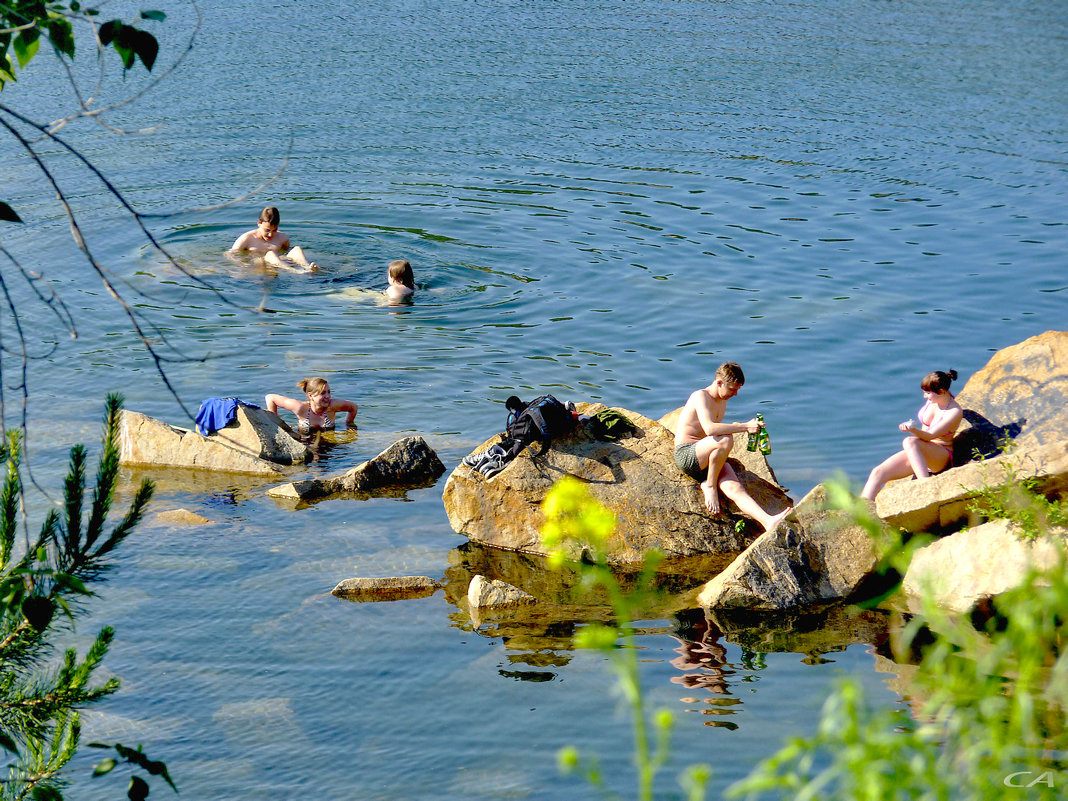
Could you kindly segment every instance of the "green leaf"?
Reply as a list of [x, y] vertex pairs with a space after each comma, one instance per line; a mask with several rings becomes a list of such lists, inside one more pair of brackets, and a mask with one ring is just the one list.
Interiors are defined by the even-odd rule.
[[1, 747], [10, 752], [17, 754], [18, 752], [17, 746], [13, 739], [6, 732], [0, 731], [0, 747]]
[[105, 46], [109, 44], [118, 37], [120, 32], [123, 27], [123, 23], [119, 20], [111, 20], [101, 25], [98, 31], [98, 38], [101, 44]]
[[[0, 220], [19, 223], [23, 221], [12, 208], [11, 206], [4, 202], [0, 201]], [[4, 71], [0, 68], [0, 80], [2, 80], [2, 75]]]
[[48, 20], [45, 24], [51, 42], [57, 51], [69, 57], [73, 58], [75, 51], [75, 44], [71, 24], [66, 20], [62, 18], [53, 18]]
[[109, 757], [98, 763], [94, 768], [92, 775], [95, 777], [107, 774], [113, 770], [118, 764], [117, 760]]
[[166, 19], [166, 15], [164, 12], [156, 10], [143, 10], [139, 13], [142, 19], [148, 19], [162, 22]]
[[147, 70], [151, 71], [157, 56], [159, 48], [158, 43], [155, 37], [149, 33], [138, 29], [132, 29], [134, 33], [132, 45], [133, 49]]
[[57, 586], [70, 590], [78, 594], [89, 596], [93, 594], [81, 579], [71, 574], [59, 572], [55, 574], [54, 578]]
[[38, 52], [40, 41], [39, 32], [37, 28], [22, 31], [14, 38], [13, 47], [20, 68], [24, 68]]
[[130, 801], [144, 801], [147, 797], [149, 793], [149, 787], [147, 783], [139, 777], [135, 776], [131, 778], [127, 794]]
[[70, 10], [75, 13], [79, 12], [81, 8], [80, 3], [76, 0], [72, 0], [70, 6]]

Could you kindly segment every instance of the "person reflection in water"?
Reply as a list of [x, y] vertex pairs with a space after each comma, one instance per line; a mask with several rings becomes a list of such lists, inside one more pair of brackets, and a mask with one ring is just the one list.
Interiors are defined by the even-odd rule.
[[231, 255], [247, 252], [251, 253], [268, 266], [275, 267], [290, 268], [290, 264], [295, 265], [305, 272], [311, 272], [319, 269], [315, 262], [309, 262], [300, 246], [291, 246], [289, 236], [279, 230], [280, 215], [277, 207], [265, 207], [259, 216], [257, 228], [247, 232], [238, 238], [226, 254]]

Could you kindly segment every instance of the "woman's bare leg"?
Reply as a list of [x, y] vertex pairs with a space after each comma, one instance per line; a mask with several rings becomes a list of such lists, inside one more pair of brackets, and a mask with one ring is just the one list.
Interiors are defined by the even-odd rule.
[[949, 460], [949, 453], [942, 447], [933, 443], [925, 441], [915, 437], [908, 437], [903, 442], [903, 450], [907, 457], [913, 472], [919, 480], [930, 476], [932, 470], [941, 470], [946, 466]]
[[905, 452], [899, 451], [875, 467], [871, 472], [861, 493], [861, 498], [873, 500], [881, 489], [888, 481], [899, 478], [903, 478], [913, 475], [913, 469]]

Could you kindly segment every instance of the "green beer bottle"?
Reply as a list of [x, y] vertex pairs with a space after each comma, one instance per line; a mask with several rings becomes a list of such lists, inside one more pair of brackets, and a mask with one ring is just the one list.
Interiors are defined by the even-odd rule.
[[[763, 429], [761, 427], [757, 432], [748, 434], [747, 446], [747, 450], [751, 452], [756, 452], [760, 443], [761, 433]], [[759, 413], [755, 416], [759, 423], [763, 423], [763, 415]]]
[[771, 453], [770, 437], [767, 430], [766, 425], [760, 429], [758, 434], [759, 438], [759, 450], [765, 456]]

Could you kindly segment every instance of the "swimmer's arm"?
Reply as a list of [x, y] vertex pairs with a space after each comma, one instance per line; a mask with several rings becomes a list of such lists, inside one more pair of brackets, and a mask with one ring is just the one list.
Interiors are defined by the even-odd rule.
[[298, 400], [275, 394], [269, 394], [265, 396], [265, 406], [268, 412], [277, 413], [278, 408], [286, 409], [296, 414], [299, 418], [306, 403]]
[[347, 412], [346, 424], [350, 427], [354, 425], [355, 418], [358, 411], [358, 405], [354, 402], [348, 400], [338, 399], [334, 399], [331, 405], [331, 411], [337, 412], [342, 411]]

